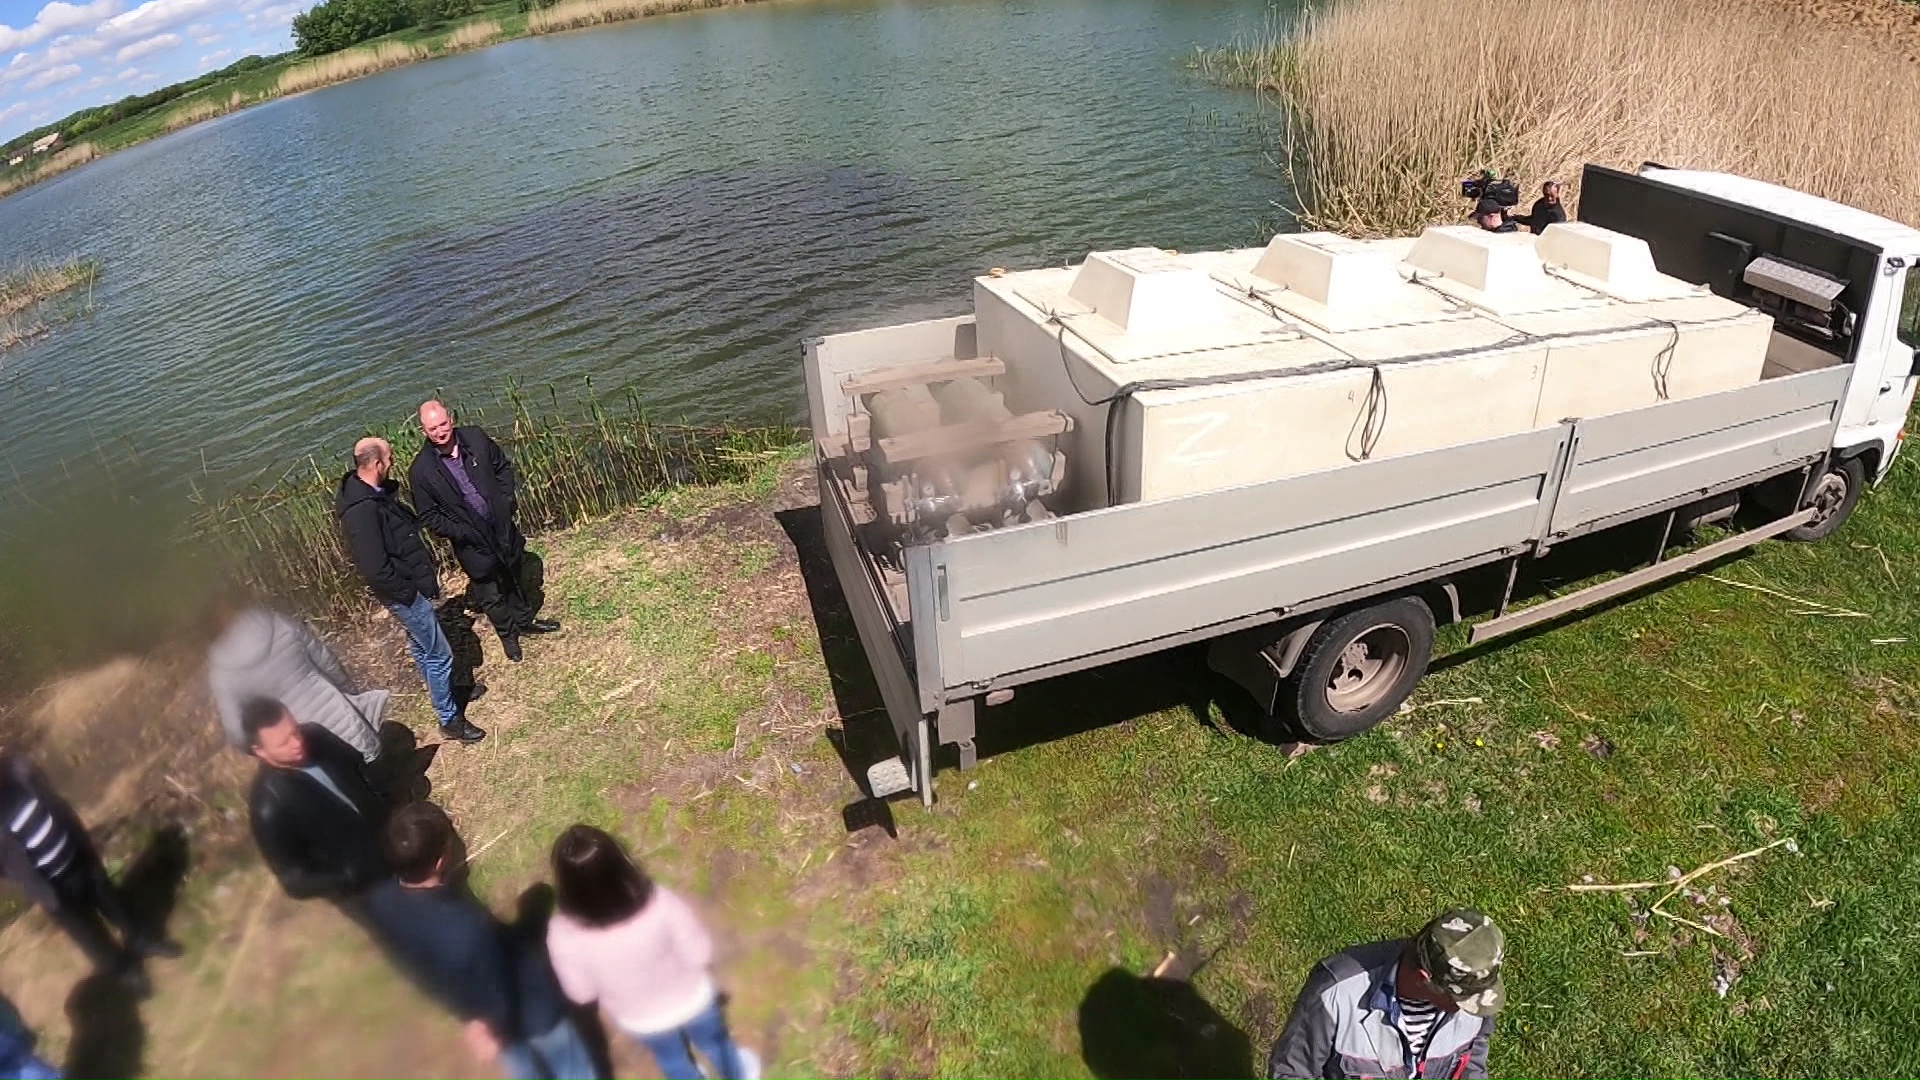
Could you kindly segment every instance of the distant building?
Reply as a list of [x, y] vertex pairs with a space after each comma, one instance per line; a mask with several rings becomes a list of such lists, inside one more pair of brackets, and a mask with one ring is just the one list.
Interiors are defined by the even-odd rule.
[[35, 141], [31, 146], [29, 152], [33, 154], [46, 153], [60, 149], [64, 144], [64, 139], [62, 133], [54, 132]]
[[25, 162], [30, 151], [23, 149], [11, 151], [7, 163], [9, 167], [17, 167]]

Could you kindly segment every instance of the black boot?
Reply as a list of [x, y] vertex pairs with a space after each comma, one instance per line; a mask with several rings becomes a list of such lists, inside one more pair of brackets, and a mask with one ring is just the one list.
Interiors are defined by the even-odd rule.
[[467, 744], [476, 743], [486, 737], [486, 732], [470, 722], [463, 714], [459, 714], [450, 722], [442, 727], [443, 736], [447, 739]]
[[518, 663], [522, 660], [523, 654], [518, 636], [514, 634], [501, 635], [500, 641], [504, 652], [508, 660]]
[[523, 632], [537, 634], [545, 634], [558, 632], [561, 628], [561, 624], [557, 620], [536, 618], [524, 625]]

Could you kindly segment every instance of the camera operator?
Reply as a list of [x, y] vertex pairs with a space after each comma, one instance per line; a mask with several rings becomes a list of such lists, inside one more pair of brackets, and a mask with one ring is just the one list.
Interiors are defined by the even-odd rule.
[[1535, 201], [1529, 213], [1523, 216], [1514, 216], [1511, 221], [1527, 225], [1531, 232], [1538, 234], [1544, 232], [1549, 225], [1566, 221], [1567, 215], [1560, 197], [1560, 185], [1558, 181], [1550, 180], [1543, 183], [1541, 197]]
[[1475, 176], [1462, 181], [1460, 187], [1462, 197], [1476, 200], [1472, 218], [1476, 225], [1486, 231], [1500, 233], [1517, 232], [1517, 226], [1508, 217], [1510, 209], [1519, 202], [1519, 190], [1512, 180], [1501, 180], [1493, 169], [1483, 169]]

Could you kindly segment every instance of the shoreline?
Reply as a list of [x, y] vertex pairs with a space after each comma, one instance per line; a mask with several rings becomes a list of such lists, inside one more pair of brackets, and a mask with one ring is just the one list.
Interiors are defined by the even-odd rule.
[[[402, 67], [486, 49], [526, 38], [603, 28], [660, 16], [698, 13], [775, 2], [771, 0], [562, 0], [547, 7], [515, 12], [512, 5], [494, 5], [473, 16], [424, 34], [410, 28], [316, 57], [289, 56], [275, 65], [206, 87], [118, 123], [137, 132], [123, 143], [101, 138], [98, 130], [40, 165], [11, 176], [0, 175], [0, 200], [117, 153], [253, 107]], [[238, 88], [237, 84], [271, 75], [273, 81], [250, 94]]]
[[90, 290], [99, 275], [99, 263], [91, 259], [73, 258], [64, 262], [49, 264], [24, 264], [0, 276], [0, 354], [45, 335], [51, 328], [49, 321], [41, 316], [41, 305], [84, 286]]

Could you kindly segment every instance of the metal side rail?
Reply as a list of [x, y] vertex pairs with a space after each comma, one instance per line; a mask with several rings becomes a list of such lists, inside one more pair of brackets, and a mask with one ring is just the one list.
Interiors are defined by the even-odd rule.
[[1471, 645], [1522, 630], [1642, 588], [1651, 583], [1690, 571], [1697, 567], [1780, 535], [1808, 522], [1815, 516], [1815, 510], [1807, 509], [1757, 528], [1593, 586], [1483, 622], [1473, 627], [1469, 639]]

